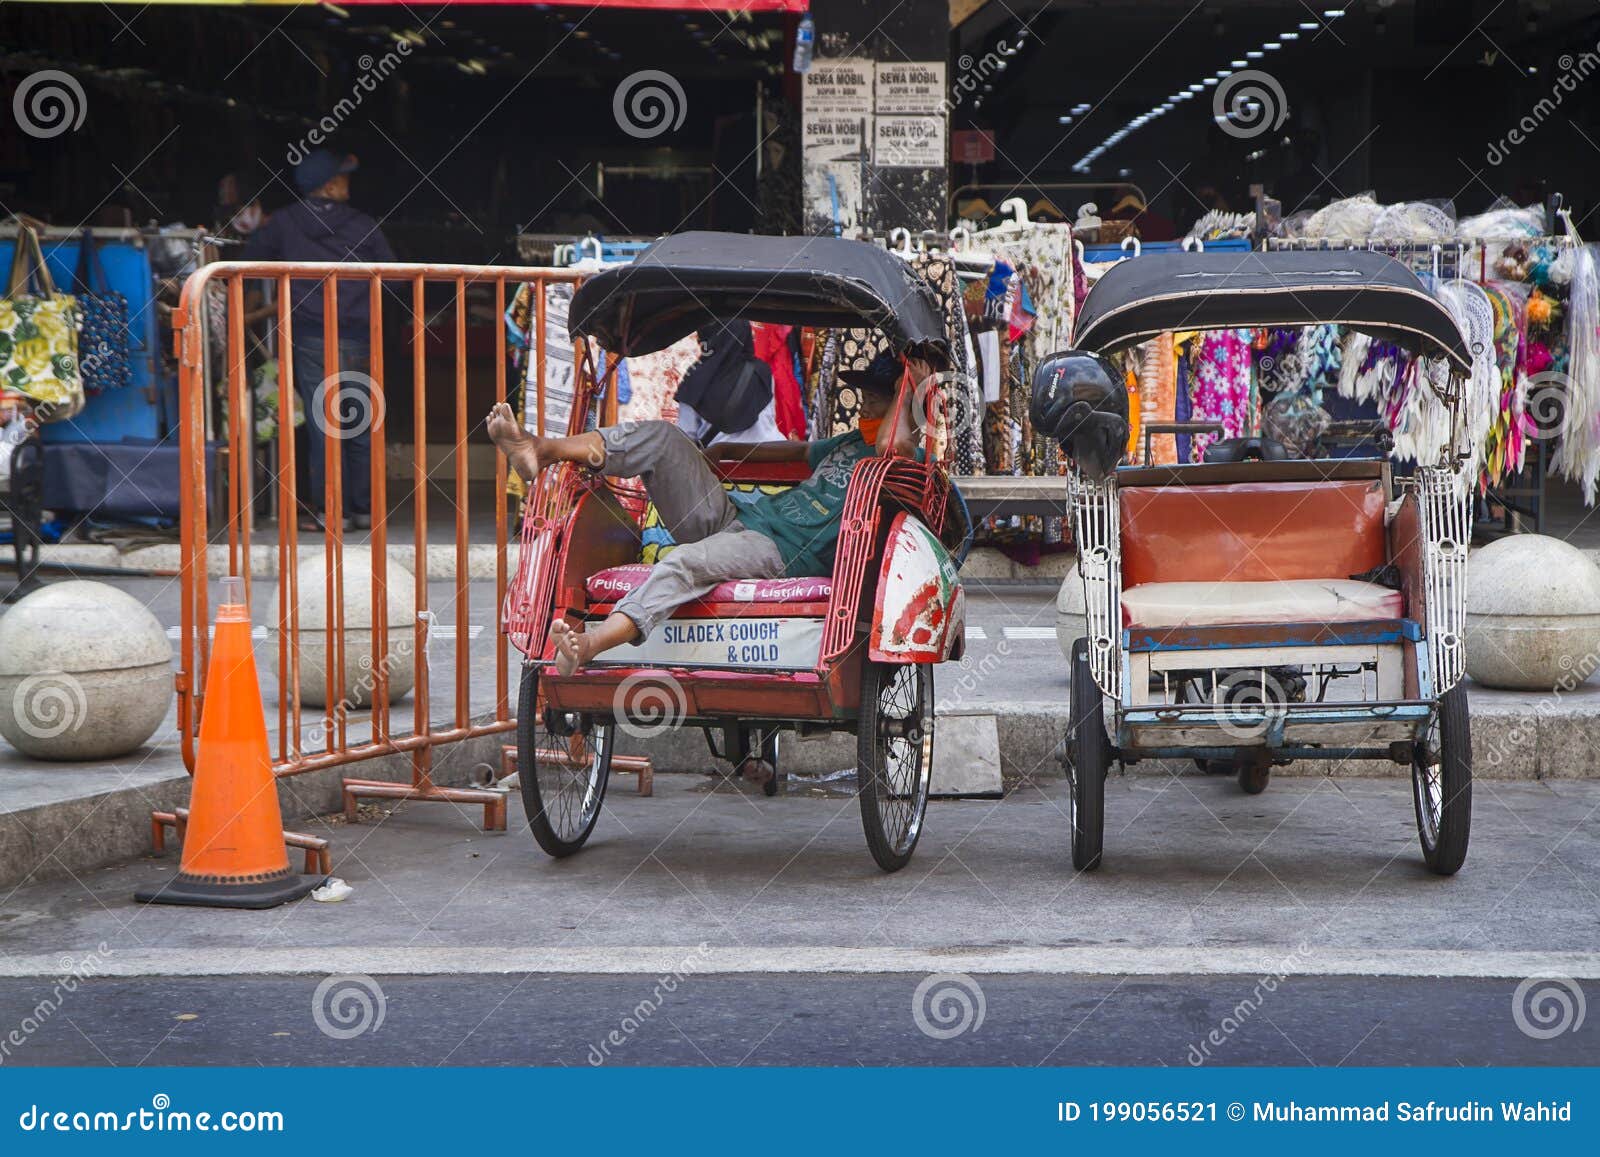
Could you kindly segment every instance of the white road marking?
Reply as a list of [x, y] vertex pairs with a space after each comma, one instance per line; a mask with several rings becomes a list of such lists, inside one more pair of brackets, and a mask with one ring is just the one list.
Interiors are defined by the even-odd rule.
[[[252, 640], [262, 640], [268, 638], [268, 629], [263, 626], [253, 626], [251, 633]], [[167, 627], [166, 633], [169, 639], [176, 641], [181, 638], [181, 624]], [[214, 637], [214, 627], [210, 627], [207, 632], [208, 638]]]
[[[393, 945], [342, 947], [306, 946], [118, 950], [96, 963], [96, 977], [376, 974], [421, 975], [530, 973], [644, 975], [665, 973], [681, 966], [685, 952], [696, 952], [695, 973], [830, 974], [963, 972], [970, 974], [1049, 975], [1259, 975], [1268, 972], [1297, 975], [1519, 978], [1531, 975], [1560, 975], [1578, 979], [1600, 979], [1600, 952], [1319, 948], [1302, 956], [1297, 945], [1262, 945], [1250, 947], [924, 947], [732, 946], [548, 947], [510, 946], [454, 947]], [[0, 957], [0, 978], [59, 976], [62, 961], [88, 950], [81, 944], [46, 953]]]
[[[455, 624], [436, 624], [433, 629], [433, 638], [440, 640], [453, 641], [456, 635]], [[256, 640], [266, 639], [269, 634], [268, 627], [257, 625], [252, 628], [251, 637]], [[477, 640], [485, 628], [481, 625], [473, 624], [468, 627], [468, 640]], [[167, 638], [176, 641], [181, 638], [181, 625], [173, 625], [166, 629]], [[309, 632], [320, 633], [323, 628], [306, 628]], [[214, 637], [214, 628], [208, 628], [208, 637]], [[391, 627], [391, 633], [396, 630], [410, 628], [398, 627]]]
[[1008, 640], [1017, 641], [1025, 641], [1044, 640], [1055, 641], [1057, 637], [1055, 628], [1051, 626], [1038, 627], [1034, 626], [1008, 626], [1003, 628], [1004, 637]]
[[967, 625], [965, 629], [965, 637], [969, 640], [983, 640], [988, 638], [987, 633], [983, 627], [974, 625]]

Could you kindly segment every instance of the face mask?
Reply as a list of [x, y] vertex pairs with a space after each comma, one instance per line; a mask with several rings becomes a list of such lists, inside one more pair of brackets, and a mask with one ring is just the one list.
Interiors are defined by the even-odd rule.
[[861, 416], [858, 422], [859, 431], [868, 445], [876, 446], [883, 421], [882, 417], [876, 418]]

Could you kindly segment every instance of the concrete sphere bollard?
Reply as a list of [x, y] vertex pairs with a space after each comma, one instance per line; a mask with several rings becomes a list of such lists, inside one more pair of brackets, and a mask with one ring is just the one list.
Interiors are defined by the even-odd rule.
[[[344, 619], [343, 702], [353, 709], [370, 707], [374, 701], [377, 679], [373, 658], [372, 557], [369, 547], [347, 545], [335, 574], [342, 576]], [[302, 704], [314, 707], [329, 706], [326, 569], [321, 551], [302, 560], [296, 571], [299, 618], [300, 694]], [[411, 691], [415, 682], [415, 590], [413, 573], [390, 556], [386, 570], [387, 628], [386, 656], [382, 664], [387, 672], [389, 702], [395, 702]], [[286, 674], [280, 670], [280, 631], [273, 629], [268, 647], [272, 671], [282, 684]]]
[[1475, 551], [1469, 560], [1467, 585], [1466, 670], [1474, 680], [1488, 687], [1522, 690], [1550, 690], [1575, 687], [1600, 665], [1600, 569], [1579, 549], [1549, 536], [1523, 534], [1502, 538]]
[[1072, 646], [1076, 640], [1088, 634], [1086, 622], [1086, 604], [1082, 579], [1075, 561], [1062, 582], [1057, 599], [1056, 633], [1063, 656], [1070, 661]]
[[24, 598], [0, 618], [0, 736], [26, 755], [45, 760], [91, 760], [122, 756], [142, 746], [164, 722], [175, 695], [171, 644], [156, 617], [132, 595], [101, 582], [68, 581], [44, 586]]

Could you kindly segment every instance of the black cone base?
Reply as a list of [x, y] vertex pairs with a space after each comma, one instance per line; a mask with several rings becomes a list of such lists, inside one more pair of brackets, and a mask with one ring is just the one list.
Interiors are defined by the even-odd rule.
[[270, 881], [238, 884], [197, 881], [181, 875], [162, 886], [137, 891], [134, 898], [137, 902], [221, 908], [269, 909], [303, 897], [327, 880], [327, 876], [290, 874]]

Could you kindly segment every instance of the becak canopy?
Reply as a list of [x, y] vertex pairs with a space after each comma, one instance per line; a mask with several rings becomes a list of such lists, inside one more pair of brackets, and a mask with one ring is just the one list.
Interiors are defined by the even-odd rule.
[[783, 237], [696, 231], [666, 237], [649, 246], [634, 262], [590, 277], [575, 292], [569, 315], [569, 334], [595, 338], [610, 352], [631, 357], [658, 351], [716, 321], [740, 320], [821, 327], [868, 326], [882, 331], [895, 353], [914, 352], [943, 364], [949, 361], [943, 318], [931, 286], [903, 260], [872, 244], [832, 237]]
[[1292, 327], [1335, 323], [1429, 356], [1446, 357], [1462, 372], [1471, 372], [1471, 354], [1453, 315], [1406, 266], [1382, 253], [1357, 250], [1155, 254], [1124, 260], [1105, 273], [1087, 296], [1075, 327], [1074, 347], [1107, 355], [1143, 342], [1164, 332], [1261, 327]]

